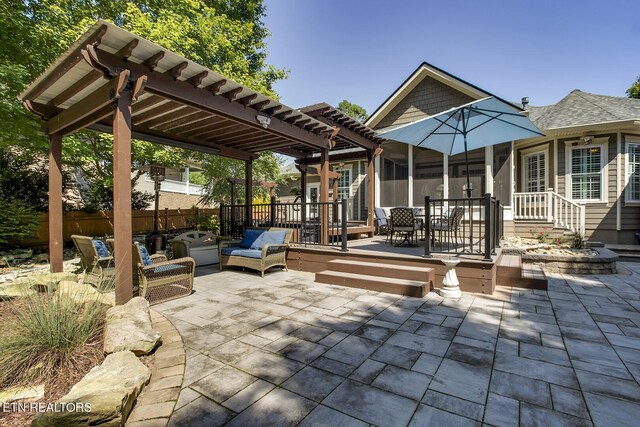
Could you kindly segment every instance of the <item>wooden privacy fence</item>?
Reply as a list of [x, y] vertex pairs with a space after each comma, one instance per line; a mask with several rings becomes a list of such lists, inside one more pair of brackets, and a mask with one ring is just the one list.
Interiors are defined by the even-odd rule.
[[[76, 234], [95, 237], [101, 237], [113, 235], [113, 211], [103, 211], [92, 213], [74, 211], [64, 213], [63, 236], [65, 243], [71, 242], [70, 236]], [[164, 232], [169, 231], [192, 228], [197, 215], [218, 215], [220, 210], [216, 208], [202, 209], [197, 208], [193, 209], [164, 209], [159, 212], [159, 229]], [[154, 210], [138, 210], [132, 212], [132, 226], [133, 234], [143, 234], [153, 231], [154, 215]], [[40, 219], [40, 223], [33, 238], [23, 240], [20, 246], [44, 249], [48, 248], [48, 214], [44, 213]]]

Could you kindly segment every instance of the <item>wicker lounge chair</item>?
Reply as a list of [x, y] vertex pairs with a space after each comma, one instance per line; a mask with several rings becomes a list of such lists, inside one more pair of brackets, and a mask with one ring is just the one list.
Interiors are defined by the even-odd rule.
[[82, 266], [85, 272], [84, 283], [90, 284], [100, 290], [110, 290], [114, 285], [115, 270], [112, 256], [107, 254], [99, 255], [96, 246], [92, 237], [77, 235], [72, 235], [71, 237], [77, 250], [80, 255]]
[[[288, 229], [272, 227], [267, 229], [249, 228], [245, 230], [245, 236], [242, 241], [224, 241], [219, 243], [220, 257], [220, 270], [230, 266], [234, 266], [243, 267], [259, 271], [263, 277], [266, 270], [275, 266], [282, 266], [286, 271], [286, 251], [294, 229]], [[264, 231], [275, 232], [283, 232], [283, 236], [280, 243], [271, 243], [261, 244], [256, 240]], [[257, 236], [249, 245], [240, 246], [244, 243], [248, 243], [246, 239], [252, 234]], [[257, 245], [252, 249], [253, 242]]]
[[138, 295], [144, 297], [152, 304], [158, 303], [185, 296], [190, 295], [193, 287], [195, 264], [194, 260], [189, 257], [169, 260], [163, 255], [148, 256], [145, 247], [134, 241], [133, 251], [134, 272], [133, 276], [134, 288], [138, 288]]

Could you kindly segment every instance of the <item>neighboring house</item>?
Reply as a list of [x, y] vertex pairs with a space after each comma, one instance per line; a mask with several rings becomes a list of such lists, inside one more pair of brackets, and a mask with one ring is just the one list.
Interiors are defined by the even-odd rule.
[[[635, 232], [640, 231], [640, 100], [590, 94], [575, 90], [553, 106], [531, 107], [510, 103], [525, 112], [547, 136], [505, 143], [469, 152], [470, 174], [474, 198], [490, 192], [505, 206], [505, 234], [517, 233], [526, 237], [532, 227], [556, 228], [560, 231], [578, 231], [584, 228], [588, 238], [609, 243], [635, 243]], [[389, 141], [382, 144], [383, 152], [375, 161], [375, 205], [384, 207], [399, 206], [424, 206], [424, 195], [434, 198], [463, 198], [466, 173], [463, 154], [451, 156], [401, 143]], [[364, 125], [379, 131], [417, 120], [475, 100], [495, 95], [427, 63], [422, 63], [373, 113]], [[339, 188], [343, 195], [353, 198], [351, 218], [356, 220], [367, 214], [363, 175], [367, 163], [363, 161], [332, 162], [331, 169], [346, 172]], [[307, 201], [314, 193], [315, 180], [307, 178]], [[295, 167], [288, 172], [295, 177]], [[299, 181], [294, 181], [291, 186], [299, 185]]]
[[[201, 171], [196, 164], [193, 164], [183, 166], [179, 171], [168, 172], [164, 181], [161, 182], [159, 204], [160, 209], [169, 209], [190, 208], [195, 205], [202, 206], [199, 202], [203, 192], [203, 187], [192, 182], [194, 173], [198, 173]], [[135, 186], [136, 190], [151, 194], [154, 194], [154, 183], [147, 173], [138, 179]], [[155, 209], [155, 201], [153, 201], [148, 209]]]

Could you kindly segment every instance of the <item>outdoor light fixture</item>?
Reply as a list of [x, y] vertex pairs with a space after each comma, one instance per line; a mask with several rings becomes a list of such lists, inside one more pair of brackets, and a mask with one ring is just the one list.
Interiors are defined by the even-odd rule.
[[586, 136], [582, 137], [583, 143], [586, 144], [587, 144], [594, 140], [594, 136], [588, 135], [590, 136]]
[[258, 122], [262, 125], [262, 127], [266, 129], [270, 125], [271, 121], [270, 117], [261, 115], [257, 115], [256, 118]]

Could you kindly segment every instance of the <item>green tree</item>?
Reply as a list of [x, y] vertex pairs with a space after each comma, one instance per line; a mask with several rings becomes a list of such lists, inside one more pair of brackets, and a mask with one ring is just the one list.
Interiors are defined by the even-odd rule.
[[[205, 185], [205, 189], [206, 195], [201, 199], [205, 203], [215, 203], [219, 202], [226, 203], [231, 203], [231, 186], [226, 178], [238, 178], [243, 179], [245, 175], [245, 163], [242, 161], [216, 156], [207, 156], [202, 159], [203, 174], [207, 177], [208, 181]], [[283, 160], [271, 152], [263, 152], [253, 163], [253, 177], [254, 181], [263, 182], [274, 182], [280, 184], [284, 183], [286, 179], [281, 173], [281, 168]], [[265, 198], [268, 194], [268, 190], [263, 187], [254, 185], [254, 198]], [[237, 198], [245, 200], [246, 196], [244, 184], [237, 187]]]
[[337, 108], [342, 112], [355, 119], [361, 122], [365, 122], [368, 118], [368, 114], [364, 108], [356, 104], [350, 102], [346, 100], [344, 100], [339, 103]]
[[640, 99], [640, 76], [638, 76], [635, 82], [626, 92], [629, 98], [633, 98]]
[[[270, 34], [262, 21], [265, 15], [263, 0], [146, 0], [134, 2], [129, 0], [3, 0], [0, 6], [0, 122], [0, 146], [11, 146], [31, 149], [45, 160], [47, 141], [38, 120], [24, 110], [17, 99], [17, 94], [98, 19], [105, 19], [269, 96], [275, 97], [273, 83], [286, 77], [287, 72], [267, 64], [265, 38]], [[98, 136], [86, 131], [66, 137], [62, 146], [66, 166], [82, 171], [90, 190], [86, 198], [93, 199], [92, 205], [101, 206], [110, 204], [111, 172], [111, 137], [107, 135]], [[139, 165], [158, 163], [169, 166], [179, 163], [192, 155], [181, 150], [134, 140], [132, 144], [132, 160]], [[134, 181], [140, 176], [135, 174]]]

